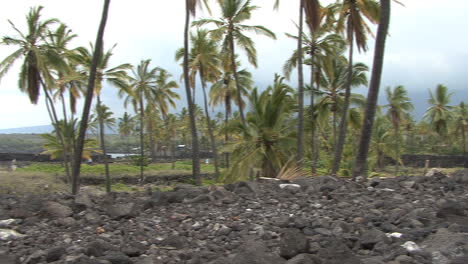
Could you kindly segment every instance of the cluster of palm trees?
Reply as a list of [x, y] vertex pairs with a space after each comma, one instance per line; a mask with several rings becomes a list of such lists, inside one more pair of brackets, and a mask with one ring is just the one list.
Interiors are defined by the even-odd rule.
[[[54, 130], [55, 137], [48, 135], [44, 136], [50, 141], [46, 146], [47, 150], [53, 157], [62, 158], [66, 169], [67, 179], [72, 182], [73, 192], [77, 192], [78, 184], [76, 174], [83, 158], [89, 158], [93, 147], [97, 146], [97, 141], [85, 137], [86, 131], [92, 129], [94, 124], [99, 132], [99, 143], [106, 169], [107, 191], [110, 191], [110, 177], [105, 140], [105, 130], [107, 126], [116, 124], [109, 107], [105, 105], [101, 97], [104, 83], [117, 88], [119, 95], [125, 99], [125, 105], [131, 104], [140, 118], [139, 130], [141, 139], [141, 156], [145, 156], [145, 151], [143, 136], [145, 129], [152, 135], [152, 119], [144, 116], [153, 117], [161, 112], [163, 117], [167, 117], [170, 106], [175, 106], [175, 101], [180, 96], [172, 90], [178, 87], [177, 83], [171, 79], [171, 74], [163, 68], [150, 66], [150, 60], [144, 60], [136, 67], [129, 64], [123, 64], [115, 66], [109, 65], [115, 46], [104, 53], [102, 39], [88, 49], [84, 47], [69, 48], [69, 42], [76, 37], [65, 24], [56, 19], [42, 20], [41, 15], [42, 7], [31, 8], [26, 18], [28, 27], [27, 32], [23, 32], [16, 28], [15, 24], [10, 22], [19, 37], [3, 37], [2, 44], [18, 48], [0, 63], [0, 77], [4, 76], [16, 61], [22, 60], [21, 70], [19, 78], [19, 88], [28, 94], [32, 103], [37, 103], [42, 91]], [[79, 123], [76, 117], [76, 108], [77, 100], [84, 95], [86, 98], [83, 115]], [[89, 98], [96, 98], [94, 115], [90, 115], [91, 105]], [[124, 133], [129, 133], [129, 128], [122, 128]], [[143, 180], [143, 165], [140, 176]], [[150, 141], [155, 137], [149, 135]], [[58, 109], [61, 104], [61, 115]], [[129, 119], [129, 115], [122, 118]]]
[[[190, 142], [195, 183], [200, 184], [200, 139], [205, 141], [213, 154], [216, 178], [220, 177], [222, 159], [225, 167], [225, 180], [232, 181], [258, 174], [274, 177], [288, 166], [311, 170], [313, 174], [324, 168], [331, 174], [351, 174], [355, 177], [366, 176], [369, 169], [382, 164], [385, 157], [392, 157], [396, 162], [396, 173], [399, 169], [400, 154], [411, 148], [402, 142], [414, 137], [421, 141], [428, 133], [420, 133], [427, 122], [439, 136], [449, 136], [453, 122], [457, 123], [455, 131], [462, 136], [464, 146], [466, 122], [464, 104], [454, 109], [448, 106], [448, 93], [446, 88], [439, 86], [429, 102], [432, 106], [423, 121], [417, 124], [409, 118], [412, 105], [403, 86], [386, 89], [388, 104], [381, 107], [377, 105], [390, 13], [390, 0], [341, 0], [323, 7], [318, 0], [299, 0], [298, 33], [285, 34], [297, 41], [297, 48], [285, 63], [283, 69], [284, 77], [275, 75], [272, 85], [262, 91], [254, 87], [252, 75], [242, 63], [240, 57], [245, 55], [249, 66], [257, 67], [255, 43], [249, 35], [253, 33], [275, 39], [276, 35], [265, 26], [248, 24], [258, 7], [248, 0], [222, 0], [214, 1], [221, 11], [219, 18], [196, 18], [197, 6], [203, 3], [210, 13], [209, 1], [186, 0], [184, 46], [175, 53], [175, 61], [181, 61], [187, 105], [178, 116], [170, 113], [170, 109], [175, 107], [179, 96], [174, 90], [178, 85], [167, 70], [151, 65], [151, 60], [142, 60], [139, 65], [124, 64], [113, 66], [109, 65], [115, 46], [107, 51], [103, 50], [103, 35], [110, 0], [105, 0], [102, 19], [96, 43], [89, 48], [69, 48], [69, 42], [75, 37], [65, 24], [55, 19], [42, 20], [40, 16], [42, 7], [32, 8], [27, 17], [28, 32], [23, 33], [10, 22], [19, 37], [3, 37], [2, 44], [19, 48], [0, 63], [0, 78], [6, 74], [16, 60], [23, 60], [19, 80], [19, 88], [28, 94], [32, 103], [37, 103], [42, 92], [55, 130], [56, 148], [67, 169], [67, 174], [73, 182], [73, 193], [77, 192], [81, 159], [96, 142], [88, 140], [85, 148], [85, 134], [89, 124], [94, 124], [100, 135], [99, 140], [101, 150], [106, 158], [105, 131], [107, 125], [115, 123], [110, 110], [104, 103], [101, 96], [104, 82], [116, 88], [126, 107], [131, 105], [137, 117], [131, 117], [127, 112], [119, 121], [119, 133], [126, 138], [136, 131], [140, 139], [140, 158], [145, 159], [145, 149], [154, 159], [157, 143], [163, 141], [173, 150], [178, 141]], [[373, 66], [369, 81], [367, 65], [354, 62], [355, 46], [359, 52], [365, 52], [372, 23], [378, 25]], [[76, 117], [76, 101], [81, 97], [85, 98], [83, 113], [79, 123]], [[351, 88], [369, 85], [368, 97], [353, 93]], [[285, 83], [297, 68], [297, 90]], [[213, 116], [210, 107], [224, 107], [224, 113]], [[93, 97], [96, 101], [94, 118], [90, 113]], [[304, 81], [304, 69], [310, 70], [310, 80]], [[202, 92], [203, 102], [196, 102], [197, 92]], [[107, 178], [110, 182], [107, 161], [104, 157]], [[57, 112], [58, 101], [61, 105], [62, 115]], [[305, 95], [310, 95], [310, 102], [305, 103]], [[140, 177], [144, 181], [143, 164]], [[281, 4], [276, 0], [275, 9]]]

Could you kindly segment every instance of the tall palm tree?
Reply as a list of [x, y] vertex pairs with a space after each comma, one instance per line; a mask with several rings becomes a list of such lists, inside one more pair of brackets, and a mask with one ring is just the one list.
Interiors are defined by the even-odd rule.
[[79, 181], [81, 162], [81, 156], [83, 151], [85, 140], [86, 132], [92, 101], [94, 95], [95, 81], [96, 79], [98, 63], [102, 53], [103, 47], [103, 38], [108, 15], [109, 8], [110, 4], [110, 0], [104, 0], [104, 5], [100, 23], [96, 39], [95, 48], [92, 61], [87, 88], [81, 121], [79, 133], [76, 146], [76, 152], [74, 158], [74, 162], [72, 176], [73, 183], [72, 188], [72, 192], [75, 196], [79, 190]]
[[155, 88], [153, 91], [152, 100], [148, 102], [149, 113], [152, 113], [152, 115], [148, 115], [148, 134], [150, 141], [151, 158], [154, 161], [156, 157], [155, 148], [153, 128], [157, 125], [155, 124], [153, 125], [155, 114], [160, 114], [165, 123], [169, 111], [169, 107], [176, 108], [176, 104], [175, 100], [180, 98], [179, 94], [174, 91], [174, 89], [179, 87], [177, 83], [173, 80], [169, 80], [172, 76], [168, 71], [162, 68], [158, 68], [158, 70], [155, 81]]
[[119, 118], [118, 119], [118, 131], [120, 136], [126, 138], [126, 154], [130, 154], [130, 144], [129, 139], [130, 141], [130, 135], [132, 135], [134, 131], [135, 127], [135, 121], [133, 117], [129, 114], [126, 111], [123, 116]]
[[[319, 27], [320, 23], [321, 11], [319, 0], [299, 0], [299, 21], [297, 43], [297, 53], [301, 55], [297, 57], [298, 79], [298, 126], [297, 155], [296, 159], [299, 167], [302, 167], [302, 162], [304, 150], [303, 148], [304, 134], [304, 90], [303, 63], [303, 26], [303, 22], [304, 10], [306, 14], [307, 26], [308, 24], [310, 32], [314, 33]], [[276, 10], [279, 6], [279, 0], [276, 0], [274, 7]], [[313, 102], [310, 108], [313, 109]], [[313, 70], [312, 72], [311, 80], [313, 77]], [[311, 53], [311, 57], [313, 58], [313, 53]], [[315, 149], [313, 145], [311, 149]]]
[[348, 68], [348, 84], [346, 88], [344, 106], [342, 110], [342, 118], [340, 122], [339, 134], [337, 146], [335, 150], [333, 165], [331, 174], [334, 175], [338, 172], [340, 165], [344, 145], [346, 137], [347, 128], [346, 119], [349, 106], [349, 101], [351, 93], [351, 81], [353, 60], [354, 48], [355, 43], [359, 51], [367, 51], [367, 34], [371, 33], [369, 26], [365, 23], [366, 18], [370, 23], [377, 23], [379, 20], [380, 12], [379, 3], [375, 0], [342, 0], [339, 17], [338, 30], [345, 33], [349, 46], [349, 55], [348, 59], [349, 63]]
[[[190, 54], [190, 74], [192, 83], [192, 87], [195, 87], [195, 79], [198, 72], [202, 86], [204, 102], [204, 107], [208, 132], [210, 139], [211, 150], [214, 156], [215, 178], [217, 181], [219, 177], [219, 171], [218, 156], [215, 139], [213, 131], [211, 119], [209, 114], [208, 103], [206, 88], [206, 82], [216, 82], [221, 74], [220, 67], [220, 59], [217, 40], [209, 39], [208, 30], [198, 29], [196, 33], [191, 35], [192, 48]], [[176, 59], [180, 58], [182, 52], [178, 52], [176, 55]]]
[[452, 111], [453, 107], [449, 105], [450, 101], [450, 98], [453, 93], [449, 93], [447, 87], [443, 85], [438, 85], [435, 90], [435, 94], [429, 89], [430, 97], [428, 101], [430, 106], [426, 111], [423, 118], [428, 121], [431, 125], [433, 129], [439, 136], [444, 138], [447, 134], [448, 130], [448, 123], [452, 117]]
[[391, 11], [390, 0], [380, 0], [380, 19], [376, 39], [373, 66], [365, 111], [359, 147], [353, 171], [353, 177], [355, 180], [357, 176], [363, 176], [366, 180], [367, 176], [367, 164], [366, 162], [368, 154], [374, 119], [377, 107], [377, 102], [380, 86], [381, 79], [384, 60], [386, 38], [388, 34], [388, 30], [390, 21], [390, 13]]
[[53, 19], [41, 20], [41, 12], [44, 7], [40, 6], [35, 8], [31, 8], [26, 18], [28, 28], [28, 32], [24, 33], [19, 30], [11, 20], [9, 23], [19, 36], [19, 38], [7, 36], [3, 36], [1, 44], [8, 46], [14, 46], [19, 48], [4, 59], [0, 64], [0, 78], [2, 78], [12, 67], [15, 62], [24, 58], [19, 77], [19, 87], [21, 91], [27, 93], [31, 102], [35, 105], [38, 100], [41, 88], [49, 100], [48, 103], [52, 103], [46, 86], [53, 83], [51, 69], [65, 65], [64, 61], [60, 59], [59, 55], [54, 48], [48, 45], [45, 41], [46, 36], [50, 28], [53, 24], [58, 23], [58, 19]]
[[[13, 66], [16, 61], [23, 60], [19, 76], [19, 89], [28, 94], [30, 101], [35, 105], [38, 101], [41, 89], [45, 97], [45, 102], [51, 122], [54, 127], [56, 135], [62, 146], [65, 148], [65, 144], [63, 136], [58, 125], [59, 119], [55, 108], [54, 101], [51, 95], [51, 89], [55, 87], [54, 71], [68, 71], [66, 60], [61, 56], [66, 45], [67, 41], [57, 42], [46, 40], [57, 39], [57, 37], [52, 37], [51, 26], [60, 22], [56, 19], [41, 20], [42, 5], [31, 9], [26, 17], [27, 28], [27, 33], [21, 32], [12, 21], [8, 20], [10, 24], [19, 37], [3, 36], [1, 43], [2, 45], [18, 47], [15, 51], [0, 62], [0, 79], [4, 77]], [[62, 152], [68, 181], [70, 177], [70, 171], [68, 165], [68, 159], [69, 153], [64, 149]], [[58, 27], [57, 32], [66, 27], [62, 25]]]
[[462, 143], [463, 155], [466, 155], [466, 131], [468, 127], [468, 110], [464, 102], [461, 102], [457, 108], [455, 110], [455, 114], [454, 112], [455, 118], [455, 132], [460, 133], [460, 134], [462, 138]]
[[[197, 6], [201, 1], [199, 0], [185, 0], [186, 5], [185, 8], [185, 15], [184, 38], [184, 51], [183, 70], [186, 93], [189, 112], [190, 122], [190, 126], [192, 141], [192, 171], [195, 182], [197, 185], [201, 185], [199, 150], [199, 145], [197, 133], [197, 129], [195, 117], [194, 105], [193, 101], [191, 97], [190, 88], [189, 63], [189, 37], [190, 17], [196, 15]], [[207, 4], [207, 0], [203, 0], [204, 5], [205, 5], [209, 11], [209, 8]]]
[[113, 127], [115, 124], [115, 118], [112, 117], [113, 113], [110, 108], [103, 104], [99, 102], [96, 106], [95, 110], [99, 125], [100, 144], [103, 156], [105, 166], [106, 188], [106, 192], [109, 193], [111, 192], [111, 183], [109, 169], [109, 165], [107, 159], [107, 152], [105, 138], [105, 127]]
[[[95, 82], [96, 106], [97, 123], [99, 127], [100, 140], [103, 153], [103, 160], [105, 167], [106, 187], [106, 191], [110, 193], [110, 180], [109, 169], [109, 163], [107, 159], [107, 153], [104, 140], [105, 134], [105, 118], [99, 114], [105, 114], [106, 112], [100, 110], [104, 110], [107, 108], [102, 104], [101, 95], [104, 80], [108, 83], [121, 89], [127, 89], [128, 85], [127, 84], [128, 76], [126, 70], [131, 69], [131, 64], [122, 64], [112, 68], [109, 67], [109, 61], [113, 54], [113, 50], [116, 45], [113, 46], [113, 47], [101, 55], [98, 60], [97, 70]], [[84, 68], [83, 75], [88, 75], [90, 74], [93, 57], [93, 46], [92, 43], [89, 50], [84, 47], [79, 47], [71, 57]]]
[[[338, 113], [343, 110], [346, 93], [348, 79], [347, 62], [346, 57], [332, 57], [327, 58], [322, 62], [321, 71], [316, 75], [320, 77], [320, 85], [319, 89], [314, 91], [319, 98], [317, 104], [321, 107], [328, 107], [332, 113], [332, 129], [333, 149], [337, 149], [337, 129]], [[352, 81], [352, 87], [356, 87], [368, 84], [368, 80], [367, 78], [368, 66], [362, 63], [354, 63], [351, 79]], [[358, 95], [351, 94], [349, 99], [351, 103], [359, 103], [360, 99]]]
[[[283, 67], [284, 74], [288, 78], [294, 68], [298, 67], [298, 61], [308, 54], [310, 57], [302, 62], [310, 67], [310, 113], [312, 129], [311, 142], [311, 156], [313, 157], [312, 168], [312, 173], [315, 174], [317, 165], [318, 158], [317, 151], [318, 151], [317, 136], [313, 110], [315, 101], [315, 94], [313, 91], [319, 87], [314, 87], [314, 83], [319, 86], [319, 77], [317, 73], [320, 72], [322, 62], [327, 58], [336, 54], [340, 54], [343, 50], [345, 45], [343, 38], [338, 34], [330, 33], [336, 23], [334, 20], [336, 4], [322, 7], [318, 4], [312, 6], [312, 10], [318, 9], [314, 15], [311, 11], [306, 12], [307, 17], [312, 16], [314, 17], [307, 20], [316, 19], [317, 24], [314, 29], [308, 22], [310, 34], [302, 34], [302, 40], [297, 36], [286, 34], [289, 37], [303, 43], [301, 51], [302, 56], [299, 56], [299, 49], [295, 50], [291, 57], [288, 59]], [[302, 75], [301, 71], [298, 70], [299, 75]]]
[[[144, 145], [145, 102], [152, 102], [154, 97], [154, 91], [156, 88], [156, 82], [158, 67], [150, 68], [150, 64], [151, 60], [142, 60], [136, 68], [132, 70], [133, 76], [129, 78], [129, 84], [131, 88], [127, 92], [128, 96], [126, 102], [131, 101], [135, 109], [135, 111], [139, 113], [140, 117], [139, 131], [140, 135], [140, 158], [143, 160], [145, 156]], [[143, 183], [144, 179], [144, 169], [143, 162], [140, 162], [140, 182]]]
[[[209, 24], [214, 24], [217, 28], [210, 31], [215, 40], [221, 40], [221, 52], [224, 53], [230, 54], [231, 67], [236, 85], [237, 102], [241, 102], [241, 91], [239, 77], [237, 71], [236, 50], [235, 52], [236, 43], [247, 55], [248, 61], [255, 67], [257, 67], [256, 49], [255, 49], [253, 40], [244, 34], [244, 32], [252, 32], [270, 37], [271, 38], [276, 39], [275, 34], [271, 31], [263, 26], [257, 25], [253, 26], [242, 24], [251, 18], [252, 14], [259, 7], [251, 5], [251, 0], [224, 0], [219, 2], [221, 7], [222, 17], [219, 19], [202, 19], [193, 22], [193, 25], [198, 26]], [[244, 111], [242, 107], [239, 108], [241, 121], [243, 125], [246, 125]]]
[[[238, 78], [242, 96], [241, 97], [241, 101], [238, 101], [236, 96], [237, 90], [236, 83], [229, 65], [231, 64], [226, 60], [222, 59], [222, 65], [223, 77], [219, 80], [213, 84], [210, 90], [210, 103], [212, 106], [216, 106], [224, 104], [225, 109], [224, 122], [225, 128], [229, 122], [230, 117], [232, 112], [232, 105], [234, 104], [241, 108], [245, 107], [245, 102], [242, 98], [247, 96], [253, 85], [252, 74], [245, 69], [237, 71]], [[224, 129], [224, 139], [226, 145], [229, 141], [229, 135], [228, 130]], [[227, 168], [229, 168], [229, 154], [227, 151], [225, 154], [225, 163]], [[223, 58], [227, 58], [225, 55]]]
[[398, 85], [393, 90], [387, 86], [386, 93], [388, 104], [384, 106], [387, 110], [387, 116], [390, 120], [393, 126], [394, 132], [395, 144], [395, 153], [396, 157], [395, 174], [397, 176], [399, 172], [400, 152], [400, 127], [402, 122], [410, 113], [414, 108], [409, 97], [407, 96], [407, 92], [403, 85]]

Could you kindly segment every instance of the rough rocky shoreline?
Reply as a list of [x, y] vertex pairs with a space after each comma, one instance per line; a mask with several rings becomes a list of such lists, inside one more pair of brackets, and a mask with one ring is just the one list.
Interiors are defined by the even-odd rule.
[[169, 192], [126, 193], [98, 194], [84, 190], [78, 197], [62, 194], [44, 196], [22, 196], [0, 195], [0, 264], [15, 263], [28, 264], [51, 263], [87, 264], [96, 263], [128, 264], [176, 263], [197, 264], [254, 264], [259, 263], [286, 264], [411, 264], [415, 263], [454, 264], [468, 264], [468, 170], [463, 170], [449, 177], [440, 173], [426, 176], [373, 179], [365, 184], [328, 176], [299, 179], [289, 182], [272, 181], [244, 182], [223, 186], [201, 187], [182, 185]]

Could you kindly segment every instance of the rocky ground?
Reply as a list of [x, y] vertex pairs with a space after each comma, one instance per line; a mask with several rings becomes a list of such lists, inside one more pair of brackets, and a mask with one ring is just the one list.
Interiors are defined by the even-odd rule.
[[253, 264], [257, 263], [318, 264], [410, 264], [415, 263], [468, 264], [468, 169], [449, 177], [437, 172], [430, 176], [373, 179], [364, 184], [327, 176], [295, 180], [290, 183], [270, 180], [254, 183], [243, 182], [221, 187], [197, 187], [182, 185], [169, 192], [101, 194], [85, 190], [77, 197], [61, 194], [46, 196], [0, 196], [0, 237], [0, 264], [14, 263], [127, 264], [177, 263], [196, 264]]

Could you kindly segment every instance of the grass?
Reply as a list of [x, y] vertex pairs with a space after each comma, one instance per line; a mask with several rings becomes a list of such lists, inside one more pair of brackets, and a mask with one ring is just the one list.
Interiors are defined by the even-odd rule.
[[[15, 172], [10, 172], [5, 169], [0, 171], [0, 193], [11, 193], [20, 194], [33, 193], [38, 194], [58, 192], [68, 192], [70, 187], [61, 180], [65, 174], [65, 170], [60, 163], [32, 163], [24, 167], [18, 168]], [[174, 170], [171, 163], [154, 163], [144, 168], [146, 176], [190, 174], [192, 169], [191, 161], [176, 161]], [[110, 168], [111, 176], [115, 177], [124, 176], [139, 177], [140, 167], [129, 164], [119, 163], [111, 163]], [[83, 164], [81, 170], [81, 176], [92, 178], [97, 177], [101, 178], [105, 173], [104, 164], [99, 164], [91, 165]], [[112, 191], [121, 192], [128, 192], [145, 191], [145, 186], [132, 185], [116, 182], [112, 187]], [[152, 190], [168, 191], [173, 190], [174, 186], [158, 185], [151, 185]], [[214, 173], [214, 166], [211, 164], [201, 164], [201, 169], [202, 173]], [[215, 184], [215, 180], [207, 180], [203, 179], [203, 185], [211, 185]], [[96, 187], [104, 192], [105, 188], [104, 184]]]
[[[191, 162], [187, 161], [176, 161], [174, 170], [172, 167], [172, 163], [153, 163], [144, 168], [146, 175], [174, 174], [191, 172], [192, 168]], [[19, 172], [35, 172], [65, 175], [65, 170], [61, 164], [55, 163], [34, 163], [30, 165], [16, 170]], [[119, 163], [110, 163], [110, 173], [114, 176], [137, 176], [140, 172], [140, 167], [129, 164]], [[105, 174], [105, 169], [103, 164], [99, 164], [91, 165], [83, 164], [81, 168], [81, 176], [100, 176]], [[202, 173], [214, 173], [214, 166], [211, 164], [201, 164], [201, 169]]]
[[12, 172], [4, 171], [0, 171], [0, 193], [19, 194], [42, 194], [58, 192], [63, 192], [68, 191], [69, 187], [60, 180], [57, 175], [49, 173], [27, 172], [17, 172], [19, 171]]
[[[395, 177], [395, 167], [393, 166], [385, 166], [383, 169], [370, 173], [370, 177]], [[423, 168], [404, 167], [400, 167], [399, 172], [400, 170], [399, 175], [416, 176], [423, 176], [425, 173], [425, 169]], [[442, 172], [443, 173], [447, 175], [451, 175], [456, 172], [462, 169], [464, 169], [460, 167], [457, 167], [453, 168], [439, 168]], [[429, 170], [431, 169], [430, 167]]]

